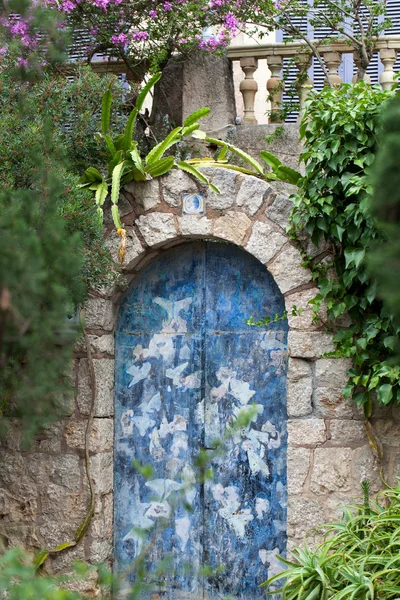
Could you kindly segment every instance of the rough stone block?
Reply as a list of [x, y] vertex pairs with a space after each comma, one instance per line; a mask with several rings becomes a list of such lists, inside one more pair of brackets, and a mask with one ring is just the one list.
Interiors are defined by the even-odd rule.
[[70, 492], [78, 492], [80, 488], [81, 483], [80, 460], [76, 454], [63, 454], [52, 458], [52, 471], [51, 480], [55, 483], [64, 487]]
[[245, 237], [251, 226], [251, 220], [243, 213], [232, 211], [228, 211], [225, 215], [217, 219], [214, 224], [213, 231], [213, 235], [220, 238], [231, 242], [237, 245], [241, 245]]
[[[28, 477], [30, 477], [33, 482], [38, 482], [39, 480], [41, 484], [45, 486], [48, 481], [53, 467], [52, 457], [44, 453], [30, 453], [24, 457], [23, 461], [24, 460]], [[0, 464], [3, 466], [2, 460], [0, 456]], [[14, 472], [14, 476], [17, 476], [17, 472]]]
[[90, 468], [93, 484], [95, 494], [107, 494], [113, 491], [113, 452], [105, 452], [103, 453], [98, 453], [90, 458]]
[[353, 484], [355, 492], [355, 496], [359, 496], [362, 494], [361, 487], [362, 481], [367, 480], [370, 482], [371, 488], [371, 492], [374, 493], [378, 492], [382, 487], [382, 483], [380, 478], [379, 467], [376, 459], [372, 453], [370, 446], [367, 444], [359, 448], [353, 450], [352, 470], [353, 480]]
[[282, 227], [285, 231], [289, 223], [289, 217], [293, 207], [293, 202], [286, 196], [282, 194], [277, 194], [272, 203], [265, 209], [265, 214], [267, 218]]
[[373, 419], [373, 427], [374, 433], [378, 438], [381, 443], [388, 446], [396, 448], [400, 448], [400, 430], [398, 422], [393, 419]]
[[206, 209], [225, 210], [230, 208], [235, 204], [236, 190], [236, 183], [238, 175], [233, 171], [221, 169], [207, 168], [201, 170], [221, 192], [217, 194], [207, 187], [205, 191], [207, 196], [206, 203]]
[[139, 261], [144, 254], [145, 251], [141, 243], [132, 228], [126, 228], [126, 254], [123, 263], [120, 263], [118, 257], [118, 253], [121, 242], [121, 237], [113, 230], [106, 239], [105, 244], [109, 250], [113, 259], [119, 266], [123, 270], [131, 270]]
[[64, 426], [65, 422], [61, 421], [57, 423], [43, 427], [40, 433], [37, 437], [37, 449], [44, 452], [51, 454], [59, 453], [61, 450], [61, 444]]
[[314, 452], [314, 464], [311, 476], [310, 488], [312, 492], [318, 495], [324, 495], [334, 492], [349, 492], [352, 488], [352, 450], [348, 448], [317, 448]]
[[324, 443], [326, 440], [326, 429], [325, 422], [321, 419], [310, 418], [306, 419], [294, 419], [288, 421], [288, 432], [289, 444], [293, 446], [305, 446], [303, 447], [313, 446]]
[[137, 204], [146, 211], [155, 207], [160, 202], [159, 185], [159, 179], [153, 179], [145, 182], [132, 182], [126, 185], [125, 188], [130, 194], [132, 194]]
[[211, 220], [204, 216], [196, 215], [183, 215], [182, 217], [178, 217], [179, 228], [182, 235], [187, 236], [206, 236], [211, 234], [212, 226], [212, 220]]
[[37, 550], [37, 548], [43, 547], [43, 542], [39, 539], [36, 525], [28, 524], [20, 524], [6, 522], [0, 519], [0, 537], [6, 546], [10, 548], [18, 547], [22, 547], [28, 550]]
[[287, 455], [287, 470], [288, 494], [299, 494], [303, 491], [305, 482], [310, 469], [311, 459], [311, 450], [306, 448], [299, 448], [289, 447]]
[[[103, 417], [112, 416], [114, 411], [114, 359], [93, 359], [96, 382], [96, 394], [94, 410], [95, 417]], [[90, 409], [92, 392], [90, 385], [89, 368], [87, 359], [81, 359], [79, 362], [78, 377], [78, 385], [77, 404], [82, 415], [89, 415]]]
[[102, 353], [107, 354], [114, 357], [114, 335], [110, 334], [111, 335], [104, 335], [100, 336], [94, 335], [89, 335], [90, 346], [93, 353]]
[[287, 240], [287, 239], [283, 234], [276, 231], [273, 228], [268, 222], [256, 222], [253, 227], [251, 235], [245, 249], [263, 263], [266, 263], [272, 259], [283, 247]]
[[52, 554], [49, 561], [52, 573], [64, 573], [67, 571], [72, 570], [74, 563], [78, 561], [84, 561], [86, 557], [85, 554], [85, 549], [83, 541], [76, 546], [65, 550], [63, 552]]
[[341, 388], [345, 386], [348, 378], [347, 374], [347, 370], [351, 368], [351, 359], [346, 359], [324, 358], [316, 361], [315, 366], [314, 381], [316, 387], [336, 387]]
[[170, 171], [167, 175], [162, 178], [163, 199], [172, 207], [182, 207], [183, 193], [194, 193], [198, 192], [198, 187], [195, 181], [185, 172], [179, 169], [175, 169]]
[[[92, 453], [105, 452], [113, 449], [113, 420], [101, 418], [99, 419], [95, 418], [89, 435], [89, 451]], [[71, 421], [65, 428], [64, 436], [68, 447], [71, 449], [83, 451], [86, 425], [86, 421]]]
[[85, 326], [89, 329], [102, 329], [105, 331], [113, 331], [115, 313], [113, 303], [109, 300], [98, 298], [92, 298], [87, 301], [84, 307]]
[[96, 497], [95, 508], [95, 512], [90, 525], [90, 533], [93, 539], [110, 539], [113, 535], [113, 494], [112, 493], [105, 495]]
[[346, 446], [353, 447], [357, 445], [368, 443], [364, 427], [363, 422], [350, 419], [335, 419], [330, 422], [330, 443], [346, 447]]
[[0, 489], [0, 520], [4, 520], [8, 522], [22, 523], [23, 522], [32, 522], [36, 521], [38, 514], [37, 489], [35, 485], [31, 484], [14, 483], [10, 490]]
[[73, 541], [76, 530], [76, 524], [72, 519], [61, 522], [58, 520], [47, 520], [38, 528], [43, 541], [40, 547], [53, 549], [63, 543]]
[[314, 389], [313, 396], [313, 400], [314, 414], [319, 417], [335, 419], [336, 418], [351, 418], [357, 410], [352, 400], [353, 399], [345, 399], [342, 393], [342, 387], [318, 387]]
[[176, 238], [177, 234], [174, 216], [166, 213], [155, 212], [140, 217], [136, 222], [146, 242], [150, 246], [154, 246], [159, 245], [170, 239]]
[[311, 365], [309, 361], [301, 359], [290, 358], [289, 363], [287, 381], [287, 411], [289, 417], [302, 417], [312, 413], [312, 386]]
[[[290, 329], [305, 330], [315, 330], [321, 327], [321, 324], [327, 320], [327, 313], [325, 305], [320, 307], [319, 314], [319, 319], [314, 322], [313, 317], [313, 305], [308, 302], [314, 299], [319, 292], [318, 287], [305, 290], [296, 292], [285, 297], [285, 304], [288, 315], [288, 321]], [[293, 307], [296, 307], [296, 312], [301, 313], [294, 316], [292, 314]]]
[[317, 358], [326, 353], [334, 350], [331, 334], [320, 332], [306, 332], [290, 331], [289, 329], [288, 340], [289, 354], [291, 357], [306, 358]]
[[91, 541], [89, 548], [90, 556], [92, 562], [97, 563], [103, 563], [113, 559], [113, 544], [112, 539], [102, 540], [96, 540]]
[[280, 290], [284, 294], [302, 285], [309, 283], [311, 280], [311, 271], [300, 265], [303, 261], [300, 251], [289, 243], [283, 250], [272, 262], [268, 264], [268, 268], [275, 280]]
[[253, 216], [261, 207], [263, 203], [272, 192], [273, 194], [273, 189], [271, 185], [266, 182], [255, 177], [247, 176], [239, 176], [238, 178], [240, 186], [236, 201], [237, 206], [243, 207], [250, 216]]
[[40, 501], [42, 514], [46, 519], [64, 521], [72, 520], [77, 523], [84, 517], [88, 504], [88, 492], [86, 489], [82, 492], [68, 493], [65, 486], [52, 483], [41, 489], [40, 496]]
[[307, 535], [312, 535], [319, 526], [326, 522], [326, 512], [322, 503], [315, 499], [303, 496], [289, 495], [288, 504], [288, 536], [301, 540]]
[[22, 480], [26, 477], [25, 472], [25, 463], [24, 459], [21, 455], [8, 452], [2, 449], [0, 452], [0, 480], [2, 484], [6, 487], [13, 485], [17, 480]]
[[312, 413], [312, 404], [311, 400], [312, 396], [312, 378], [305, 378], [295, 381], [287, 381], [287, 411], [289, 417], [302, 417]]

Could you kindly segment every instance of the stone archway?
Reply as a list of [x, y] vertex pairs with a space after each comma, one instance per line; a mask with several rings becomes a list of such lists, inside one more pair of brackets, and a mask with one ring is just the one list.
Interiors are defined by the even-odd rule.
[[[351, 403], [343, 398], [341, 391], [346, 379], [347, 361], [320, 357], [333, 349], [332, 336], [312, 320], [312, 309], [307, 303], [317, 292], [308, 270], [303, 267], [300, 251], [288, 237], [286, 231], [291, 204], [286, 196], [267, 183], [253, 177], [222, 170], [207, 173], [221, 190], [220, 195], [198, 187], [197, 183], [180, 171], [175, 171], [160, 179], [144, 183], [131, 184], [124, 189], [120, 202], [128, 233], [127, 256], [125, 270], [126, 286], [148, 261], [161, 251], [187, 240], [218, 239], [231, 242], [244, 249], [266, 265], [284, 296], [290, 329], [288, 339], [289, 357], [287, 401], [289, 438], [288, 445], [288, 539], [289, 547], [298, 542], [309, 528], [331, 518], [340, 503], [357, 495], [362, 477], [372, 474], [373, 481], [378, 481], [377, 470], [363, 430], [362, 417]], [[90, 302], [88, 315], [103, 315], [111, 333], [120, 295], [111, 289], [108, 294]], [[182, 215], [183, 193], [204, 193], [206, 206], [204, 215]], [[116, 257], [119, 240], [110, 232], [109, 247]], [[298, 317], [291, 316], [292, 305], [304, 310]], [[96, 316], [90, 327], [102, 327]], [[112, 489], [111, 477], [107, 488]]]
[[[120, 207], [128, 233], [127, 256], [123, 272], [125, 288], [148, 261], [164, 249], [181, 243], [185, 240], [216, 239], [228, 241], [244, 249], [265, 264], [284, 296], [289, 322], [288, 346], [290, 355], [287, 382], [288, 438], [287, 470], [288, 482], [288, 546], [299, 543], [306, 531], [324, 521], [331, 520], [340, 505], [358, 496], [362, 478], [370, 478], [373, 491], [380, 486], [378, 470], [364, 432], [362, 415], [351, 401], [342, 397], [348, 365], [346, 361], [322, 357], [332, 349], [332, 340], [321, 325], [312, 321], [312, 310], [307, 304], [317, 291], [307, 270], [302, 267], [301, 254], [285, 233], [290, 207], [288, 198], [272, 186], [255, 178], [228, 171], [219, 170], [209, 174], [222, 191], [219, 196], [206, 189], [199, 189], [197, 183], [178, 170], [158, 180], [130, 185], [121, 192]], [[91, 393], [87, 354], [83, 345], [79, 343], [72, 374], [77, 393], [65, 419], [46, 430], [31, 451], [22, 450], [18, 440], [18, 432], [10, 436], [1, 450], [3, 470], [0, 474], [0, 535], [12, 545], [41, 548], [54, 547], [73, 538], [88, 506], [88, 489], [84, 462], [85, 432], [89, 412]], [[51, 557], [47, 564], [56, 571], [68, 570], [74, 560], [113, 561], [114, 336], [115, 320], [124, 290], [115, 287], [100, 292], [89, 300], [86, 307], [86, 320], [97, 384], [93, 422], [89, 438], [90, 463], [95, 495], [95, 512], [89, 530], [82, 542], [70, 550]], [[386, 449], [388, 481], [398, 472], [399, 446], [398, 425], [390, 411], [382, 409], [375, 418], [374, 427]], [[203, 215], [182, 215], [183, 193], [204, 193], [205, 210]], [[119, 240], [113, 231], [110, 215], [106, 214], [109, 247], [116, 257]], [[304, 309], [300, 316], [292, 317], [292, 305]], [[28, 498], [21, 507], [20, 497]]]

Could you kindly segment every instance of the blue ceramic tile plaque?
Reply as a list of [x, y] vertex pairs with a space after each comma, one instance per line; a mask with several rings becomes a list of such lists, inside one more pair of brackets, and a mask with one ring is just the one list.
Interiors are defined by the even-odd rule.
[[183, 194], [183, 214], [193, 215], [196, 214], [204, 214], [204, 208], [205, 202], [203, 194]]

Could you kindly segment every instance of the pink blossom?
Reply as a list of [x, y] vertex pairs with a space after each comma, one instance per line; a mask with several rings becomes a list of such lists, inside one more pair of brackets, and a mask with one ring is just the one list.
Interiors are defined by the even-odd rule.
[[128, 38], [127, 34], [121, 33], [117, 35], [113, 35], [110, 37], [110, 41], [114, 44], [118, 46], [123, 46], [127, 43], [128, 39]]
[[157, 16], [158, 14], [156, 10], [150, 10], [149, 12], [149, 16], [153, 19], [157, 18]]
[[147, 31], [134, 31], [132, 35], [132, 39], [135, 41], [144, 41], [149, 38], [149, 35]]
[[169, 1], [165, 1], [167, 2], [164, 2], [163, 7], [166, 11], [170, 11], [172, 10], [172, 6], [170, 2]]

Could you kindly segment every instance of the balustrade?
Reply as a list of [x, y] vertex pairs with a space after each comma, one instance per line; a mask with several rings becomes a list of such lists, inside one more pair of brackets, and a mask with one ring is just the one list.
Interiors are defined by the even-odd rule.
[[[266, 81], [266, 86], [269, 96], [269, 106], [265, 108], [269, 115], [269, 122], [275, 123], [279, 122], [282, 104], [284, 85], [282, 72], [285, 59], [291, 59], [301, 76], [295, 85], [299, 100], [299, 115], [303, 109], [306, 98], [314, 83], [310, 75], [311, 58], [303, 41], [290, 43], [260, 44], [256, 46], [238, 46], [228, 49], [228, 57], [233, 61], [240, 61], [241, 68], [245, 74], [245, 78], [240, 84], [240, 91], [243, 97], [244, 113], [243, 124], [248, 125], [258, 124], [254, 111], [254, 103], [258, 89], [258, 85], [254, 78], [259, 59], [266, 59], [270, 74]], [[326, 67], [330, 84], [336, 87], [341, 85], [343, 81], [340, 69], [344, 55], [352, 54], [355, 74], [360, 64], [360, 58], [358, 53], [343, 40], [339, 40], [326, 44], [321, 43], [318, 49]], [[395, 82], [395, 76], [394, 68], [400, 48], [400, 35], [388, 35], [376, 39], [375, 46], [375, 52], [379, 57], [380, 62], [379, 73], [379, 83], [384, 90], [389, 90]], [[371, 83], [370, 75], [364, 74], [364, 81]], [[354, 83], [357, 79], [357, 74], [351, 79]], [[324, 83], [328, 83], [326, 76]]]

